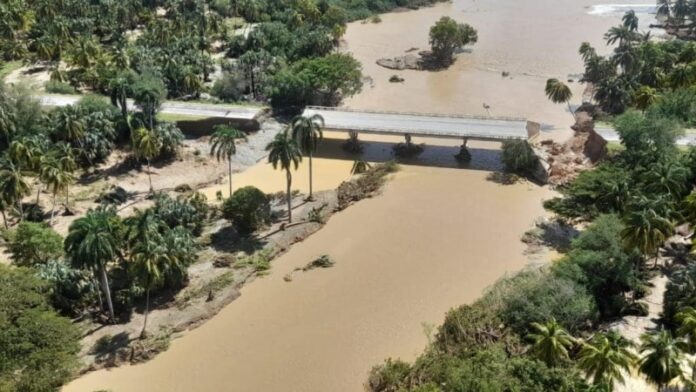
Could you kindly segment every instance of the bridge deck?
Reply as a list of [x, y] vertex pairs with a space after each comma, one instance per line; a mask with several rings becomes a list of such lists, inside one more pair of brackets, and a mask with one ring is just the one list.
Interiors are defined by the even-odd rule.
[[379, 112], [361, 111], [339, 108], [307, 107], [303, 114], [310, 116], [318, 113], [325, 119], [325, 128], [330, 129], [389, 135], [402, 135], [407, 133], [415, 136], [449, 138], [464, 138], [499, 141], [509, 139], [529, 140], [528, 123], [525, 119], [511, 118], [492, 118], [468, 116], [429, 115], [386, 112]]

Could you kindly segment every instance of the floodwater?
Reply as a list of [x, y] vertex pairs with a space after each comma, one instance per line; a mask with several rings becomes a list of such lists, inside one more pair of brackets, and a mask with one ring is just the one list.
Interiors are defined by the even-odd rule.
[[[422, 323], [433, 325], [441, 323], [444, 313], [453, 306], [475, 300], [486, 287], [505, 274], [520, 269], [527, 264], [519, 237], [543, 211], [540, 203], [553, 192], [529, 183], [503, 185], [487, 180], [491, 171], [448, 167], [404, 165], [380, 196], [363, 201], [332, 217], [326, 227], [273, 262], [272, 273], [242, 288], [242, 296], [205, 324], [173, 342], [169, 350], [146, 364], [90, 373], [67, 386], [65, 391], [92, 391], [101, 389], [124, 391], [360, 391], [371, 367], [389, 356], [411, 360], [427, 345]], [[323, 254], [328, 254], [337, 264], [332, 268], [295, 274], [293, 282], [284, 282], [283, 276]], [[493, 143], [481, 144], [472, 149], [474, 160], [497, 156]], [[337, 172], [348, 173], [350, 160], [327, 159], [318, 165], [333, 163]], [[435, 149], [450, 156], [457, 148], [443, 146]], [[265, 172], [282, 178], [280, 173]]]
[[[354, 108], [439, 113], [451, 113], [481, 115], [489, 114], [484, 105], [489, 106], [490, 115], [523, 117], [556, 128], [566, 129], [574, 122], [566, 106], [550, 103], [543, 92], [547, 78], [557, 78], [563, 81], [574, 80], [569, 84], [574, 94], [571, 105], [581, 105], [584, 86], [577, 81], [584, 68], [577, 50], [583, 41], [590, 42], [602, 55], [612, 50], [604, 43], [603, 36], [610, 27], [620, 23], [621, 15], [630, 8], [634, 8], [641, 19], [641, 26], [647, 27], [655, 16], [648, 13], [654, 9], [654, 2], [642, 0], [622, 0], [624, 4], [604, 4], [596, 0], [455, 0], [413, 12], [397, 12], [381, 16], [382, 23], [354, 23], [349, 26], [345, 39], [344, 50], [353, 54], [363, 65], [363, 73], [371, 79], [373, 84], [366, 83], [362, 93], [348, 100], [345, 105]], [[376, 64], [377, 58], [403, 56], [409, 49], [428, 50], [428, 29], [442, 16], [449, 16], [462, 23], [468, 23], [478, 30], [479, 41], [459, 55], [455, 64], [445, 71], [389, 70]], [[396, 74], [406, 79], [404, 83], [390, 83], [389, 77]], [[509, 77], [502, 76], [502, 72], [509, 72]]]
[[[428, 144], [417, 165], [403, 165], [380, 196], [363, 201], [333, 216], [324, 228], [273, 262], [272, 272], [243, 288], [242, 296], [202, 326], [173, 341], [170, 349], [146, 364], [90, 373], [69, 384], [64, 391], [287, 391], [360, 391], [372, 366], [391, 356], [411, 360], [428, 344], [423, 325], [438, 325], [449, 308], [472, 301], [501, 276], [519, 270], [529, 263], [519, 237], [543, 214], [542, 201], [554, 195], [551, 190], [524, 182], [505, 186], [490, 179], [491, 172], [501, 167], [496, 143], [470, 142], [474, 162], [467, 168], [457, 168], [452, 159], [459, 141], [415, 140]], [[493, 115], [522, 116], [561, 128], [571, 122], [570, 113], [546, 101], [542, 88], [547, 77], [560, 77], [583, 71], [576, 54], [580, 41], [587, 40], [604, 49], [601, 35], [621, 18], [619, 13], [590, 14], [594, 1], [560, 0], [459, 0], [430, 8], [382, 16], [382, 24], [351, 24], [347, 34], [347, 47], [361, 60], [375, 84], [346, 104], [357, 108], [484, 114], [482, 103], [489, 104]], [[439, 72], [401, 71], [407, 82], [391, 85], [386, 79], [395, 72], [373, 65], [378, 56], [398, 56], [411, 47], [426, 47], [428, 27], [445, 13], [478, 27], [480, 40], [471, 54], [465, 54], [450, 70]], [[315, 190], [334, 188], [348, 177], [353, 159], [340, 152], [340, 135], [329, 133], [315, 161]], [[235, 187], [252, 184], [267, 192], [285, 189], [285, 176], [263, 161], [234, 177]], [[388, 160], [395, 138], [370, 138], [364, 159], [372, 162]], [[284, 275], [326, 253], [336, 261], [335, 267], [296, 274], [292, 282], [283, 281]], [[307, 169], [305, 162], [296, 173], [293, 188], [306, 191]], [[205, 191], [211, 196], [227, 189], [224, 183]], [[511, 78], [502, 78], [501, 71], [511, 71]], [[575, 82], [576, 101], [581, 89]]]

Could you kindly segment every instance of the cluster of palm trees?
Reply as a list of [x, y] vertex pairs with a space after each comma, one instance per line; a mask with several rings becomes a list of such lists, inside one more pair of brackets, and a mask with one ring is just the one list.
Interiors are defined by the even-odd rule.
[[[297, 170], [303, 158], [303, 154], [307, 156], [309, 161], [309, 192], [307, 200], [313, 200], [313, 172], [312, 159], [323, 137], [324, 118], [320, 115], [306, 116], [299, 115], [293, 118], [285, 130], [277, 134], [275, 138], [265, 147], [268, 152], [268, 162], [276, 169], [284, 170], [286, 175], [286, 197], [288, 213], [288, 222], [292, 224], [292, 169]], [[232, 157], [236, 152], [236, 141], [245, 138], [244, 133], [229, 126], [217, 126], [209, 142], [211, 147], [210, 154], [218, 160], [228, 160], [229, 194], [231, 198], [233, 192], [232, 183]]]
[[657, 0], [657, 14], [659, 19], [665, 19], [665, 23], [668, 27], [676, 29], [679, 31], [686, 31], [688, 37], [692, 36], [696, 27], [696, 5], [693, 1], [685, 0]]
[[577, 367], [584, 371], [593, 384], [605, 391], [612, 391], [616, 384], [623, 384], [634, 367], [661, 391], [671, 383], [676, 382], [687, 385], [691, 388], [695, 387], [696, 365], [691, 375], [684, 374], [685, 354], [696, 355], [696, 309], [686, 308], [678, 316], [680, 326], [676, 333], [676, 339], [670, 331], [662, 329], [642, 334], [639, 346], [620, 335], [617, 331], [600, 332], [585, 341], [574, 339], [556, 320], [552, 319], [545, 323], [535, 323], [531, 324], [532, 332], [527, 338], [532, 342], [528, 353], [552, 367], [574, 360]]
[[50, 223], [53, 224], [57, 195], [64, 192], [66, 209], [69, 209], [69, 187], [75, 180], [75, 170], [77, 169], [72, 148], [66, 143], [57, 143], [51, 149], [34, 142], [29, 139], [19, 139], [11, 142], [7, 154], [0, 162], [0, 211], [3, 215], [5, 227], [8, 227], [7, 210], [12, 210], [16, 208], [20, 220], [24, 218], [24, 213], [22, 201], [30, 193], [31, 187], [26, 177], [35, 177], [37, 184], [37, 193], [36, 206], [40, 203], [41, 184], [45, 186], [52, 194], [52, 206]]
[[150, 292], [155, 289], [164, 285], [167, 280], [182, 280], [186, 275], [186, 268], [195, 258], [195, 248], [190, 231], [180, 226], [170, 229], [152, 208], [145, 210], [136, 210], [135, 214], [123, 220], [117, 216], [114, 207], [101, 207], [88, 211], [86, 215], [70, 224], [69, 233], [64, 242], [66, 257], [73, 267], [91, 272], [99, 281], [107, 306], [110, 321], [116, 321], [116, 316], [110, 286], [108, 271], [112, 263], [121, 262], [126, 266], [128, 273], [145, 292], [145, 304], [144, 319], [141, 337], [146, 337], [147, 322], [150, 306]]

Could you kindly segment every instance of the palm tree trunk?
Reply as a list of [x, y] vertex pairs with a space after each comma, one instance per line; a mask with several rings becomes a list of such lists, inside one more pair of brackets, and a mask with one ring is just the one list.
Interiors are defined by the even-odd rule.
[[291, 191], [292, 175], [290, 170], [289, 167], [286, 171], [287, 185], [287, 194], [286, 194], [288, 210], [288, 222], [292, 224], [292, 198]]
[[56, 203], [56, 199], [57, 191], [55, 190], [54, 189], [52, 201], [52, 205], [51, 216], [49, 225], [53, 225], [54, 219], [55, 209]]
[[41, 184], [40, 181], [37, 187], [37, 194], [36, 203], [37, 207], [39, 206], [40, 198]]
[[149, 187], [150, 188], [149, 192], [153, 194], [154, 190], [152, 183], [151, 176], [151, 167], [150, 160], [148, 157], [147, 162], [148, 171]]
[[308, 200], [312, 200], [313, 198], [313, 179], [312, 160], [312, 154], [310, 151], [309, 156], [309, 193]]
[[104, 292], [106, 299], [109, 311], [111, 321], [115, 321], [115, 316], [113, 304], [112, 302], [110, 290], [108, 282], [108, 278], [106, 268], [106, 266], [102, 266], [100, 269], [101, 281], [102, 288]]
[[2, 214], [4, 225], [6, 229], [9, 229], [9, 227], [5, 211], [3, 208], [0, 212]]
[[229, 196], [232, 197], [232, 168], [231, 157], [232, 156], [228, 157], [228, 167], [229, 185]]
[[69, 202], [69, 185], [66, 185], [65, 197], [66, 197], [65, 207], [66, 211], [70, 211]]
[[149, 313], [150, 297], [150, 291], [149, 286], [146, 292], [146, 305], [144, 315], [144, 321], [142, 330], [140, 335], [140, 339], [144, 339], [146, 336], [146, 330], [148, 317]]
[[19, 220], [19, 222], [23, 221], [24, 217], [24, 212], [21, 198], [18, 202]]

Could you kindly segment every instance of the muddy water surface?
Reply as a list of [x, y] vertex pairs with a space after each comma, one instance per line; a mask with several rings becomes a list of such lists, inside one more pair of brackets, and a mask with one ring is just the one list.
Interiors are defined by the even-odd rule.
[[[566, 128], [573, 122], [566, 106], [549, 103], [544, 94], [544, 86], [548, 77], [575, 81], [569, 84], [574, 94], [572, 103], [575, 107], [581, 103], [584, 86], [576, 82], [584, 68], [577, 50], [583, 41], [591, 42], [602, 55], [610, 51], [602, 37], [610, 27], [619, 23], [623, 12], [632, 4], [651, 4], [644, 0], [623, 0], [621, 6], [613, 7], [602, 5], [602, 0], [454, 0], [413, 12], [399, 12], [383, 15], [380, 23], [367, 23], [357, 22], [350, 24], [345, 37], [345, 51], [351, 52], [363, 65], [364, 74], [372, 79], [373, 84], [367, 83], [362, 93], [347, 101], [345, 105], [356, 108], [439, 113], [488, 114], [483, 105], [488, 105], [492, 116], [520, 116], [555, 127]], [[428, 49], [428, 30], [441, 16], [450, 16], [459, 22], [471, 24], [478, 30], [479, 41], [460, 56], [454, 65], [443, 71], [396, 71], [383, 68], [375, 63], [378, 58], [400, 56], [415, 48], [421, 50]], [[637, 7], [642, 24], [646, 28], [654, 17], [648, 14], [645, 7]], [[389, 83], [389, 77], [397, 73], [406, 80], [402, 83]], [[510, 76], [503, 77], [502, 72], [509, 72]]]

